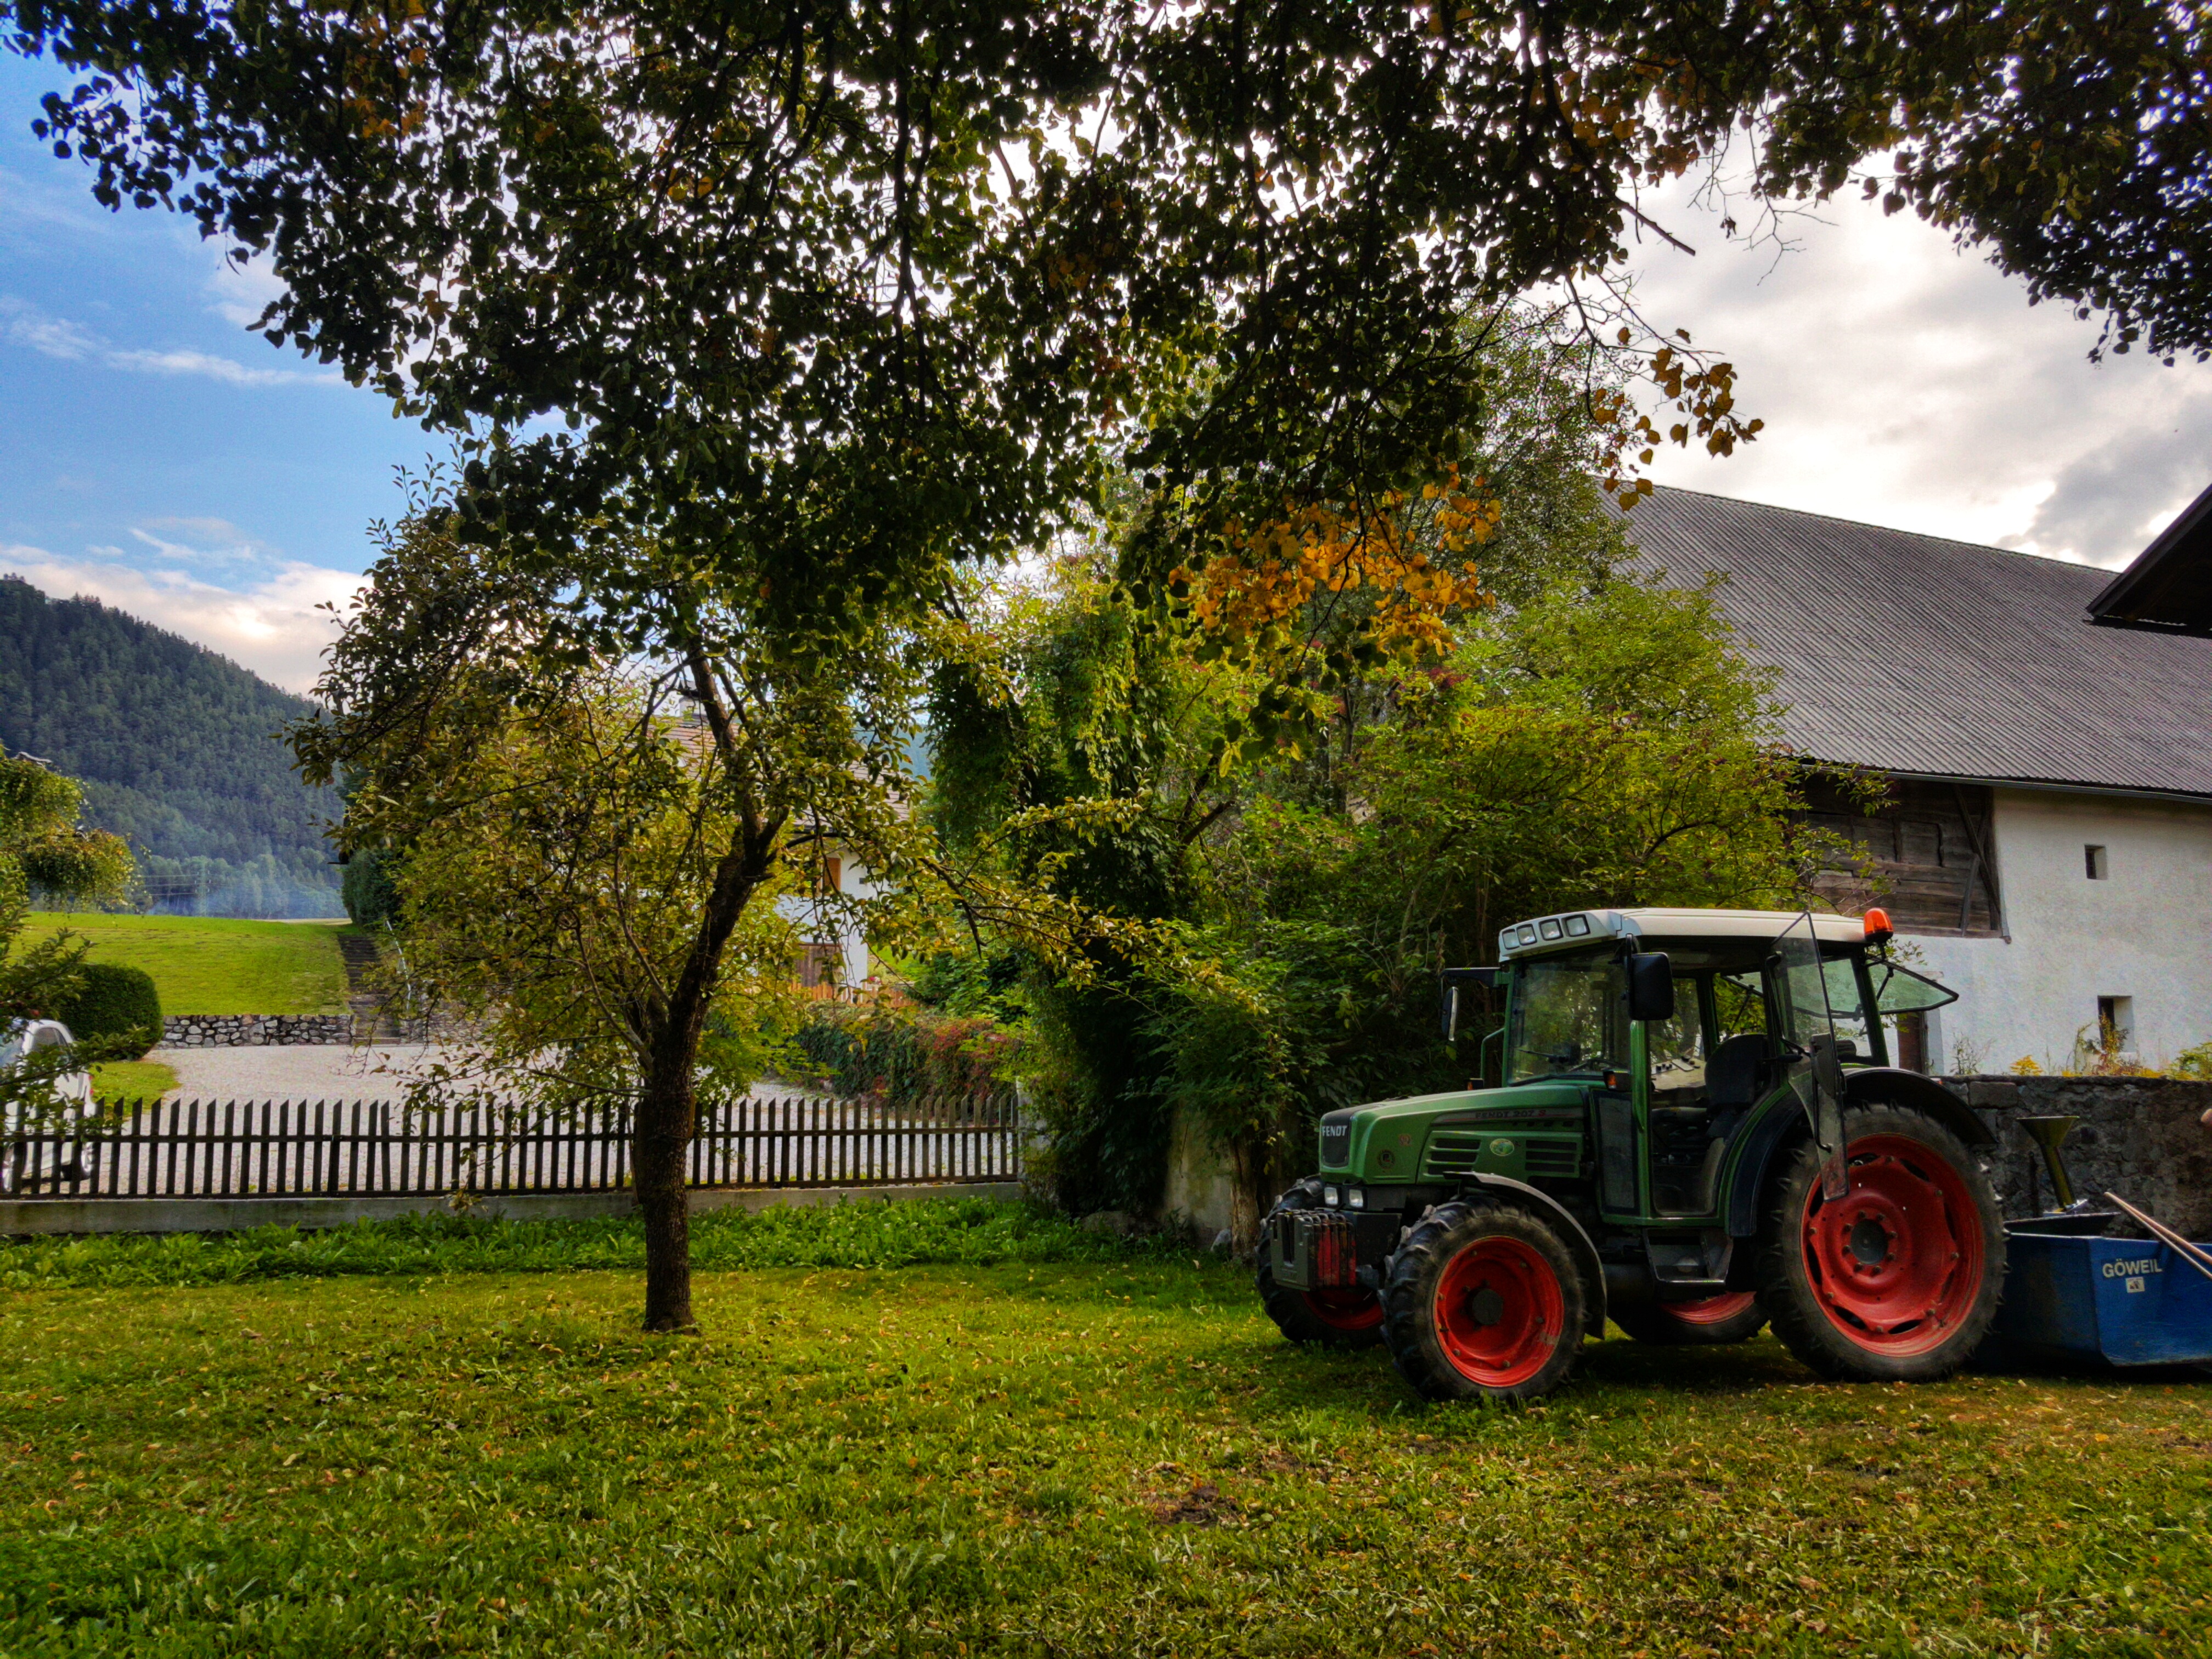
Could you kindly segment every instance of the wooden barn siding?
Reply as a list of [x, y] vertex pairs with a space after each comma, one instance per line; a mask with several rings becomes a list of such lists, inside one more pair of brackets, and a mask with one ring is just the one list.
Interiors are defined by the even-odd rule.
[[1817, 779], [1807, 789], [1803, 820], [1842, 836], [1861, 850], [1857, 870], [1823, 869], [1812, 884], [1839, 910], [1855, 915], [1871, 904], [1882, 905], [1901, 933], [1958, 937], [2000, 937], [2003, 932], [2000, 878], [1990, 859], [1994, 850], [1992, 792], [1986, 786], [1891, 779], [1884, 782], [1884, 799], [1869, 811], [1829, 780]]

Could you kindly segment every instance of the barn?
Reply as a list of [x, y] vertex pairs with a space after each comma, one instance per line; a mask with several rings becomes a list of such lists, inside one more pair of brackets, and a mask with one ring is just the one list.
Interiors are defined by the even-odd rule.
[[1808, 760], [1871, 777], [1876, 799], [1817, 777], [1808, 796], [1811, 817], [1856, 848], [1856, 868], [1824, 871], [1818, 884], [1841, 910], [1881, 902], [1927, 968], [1962, 994], [1909, 1037], [1923, 1070], [1961, 1073], [2003, 1070], [2024, 1058], [2056, 1071], [2108, 1024], [2125, 1050], [2155, 1066], [2212, 1037], [2212, 963], [2204, 913], [2212, 892], [2212, 640], [2087, 624], [2088, 610], [2114, 580], [2110, 571], [1681, 489], [1661, 489], [1635, 507], [1627, 525], [1644, 565], [1679, 585], [1721, 577], [1717, 596], [1747, 655], [1775, 669], [1785, 742]]

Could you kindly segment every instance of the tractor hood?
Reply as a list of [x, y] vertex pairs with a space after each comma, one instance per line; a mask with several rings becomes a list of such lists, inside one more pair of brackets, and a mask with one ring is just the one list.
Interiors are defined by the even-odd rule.
[[1579, 1166], [1587, 1100], [1595, 1080], [1545, 1079], [1504, 1087], [1414, 1097], [1331, 1111], [1320, 1120], [1320, 1168], [1324, 1174], [1382, 1184], [1458, 1178], [1476, 1172], [1526, 1179], [1530, 1174], [1557, 1175], [1570, 1158]]

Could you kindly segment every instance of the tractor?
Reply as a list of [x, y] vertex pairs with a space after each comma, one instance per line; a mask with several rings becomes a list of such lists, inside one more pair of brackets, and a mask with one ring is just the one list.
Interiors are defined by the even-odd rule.
[[1406, 1382], [1430, 1399], [1524, 1401], [1559, 1388], [1609, 1318], [1638, 1340], [1676, 1344], [1743, 1341], [1767, 1324], [1801, 1359], [1828, 1379], [1915, 1382], [1948, 1376], [1989, 1332], [2005, 1273], [2007, 1236], [1978, 1158], [1996, 1138], [1963, 1100], [1931, 1078], [1892, 1064], [1887, 1023], [1956, 1000], [1955, 994], [1893, 958], [1887, 916], [1638, 908], [1547, 915], [1503, 929], [1497, 967], [1446, 969], [1443, 976], [1443, 1033], [1452, 1040], [1464, 994], [1480, 986], [1503, 995], [1504, 1022], [1481, 1042], [1485, 1086], [1329, 1111], [1319, 1119], [1319, 1170], [1282, 1195], [1267, 1218], [1258, 1253], [1257, 1286], [1267, 1311], [1291, 1341], [1346, 1349], [1386, 1345]]

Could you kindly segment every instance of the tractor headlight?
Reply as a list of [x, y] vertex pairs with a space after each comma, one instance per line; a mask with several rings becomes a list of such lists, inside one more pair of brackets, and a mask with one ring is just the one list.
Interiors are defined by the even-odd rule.
[[1334, 1186], [1325, 1186], [1323, 1189], [1324, 1204], [1328, 1207], [1334, 1208], [1340, 1206], [1340, 1189]]
[[1365, 1195], [1364, 1189], [1352, 1188], [1346, 1192], [1346, 1206], [1354, 1210], [1364, 1210]]

